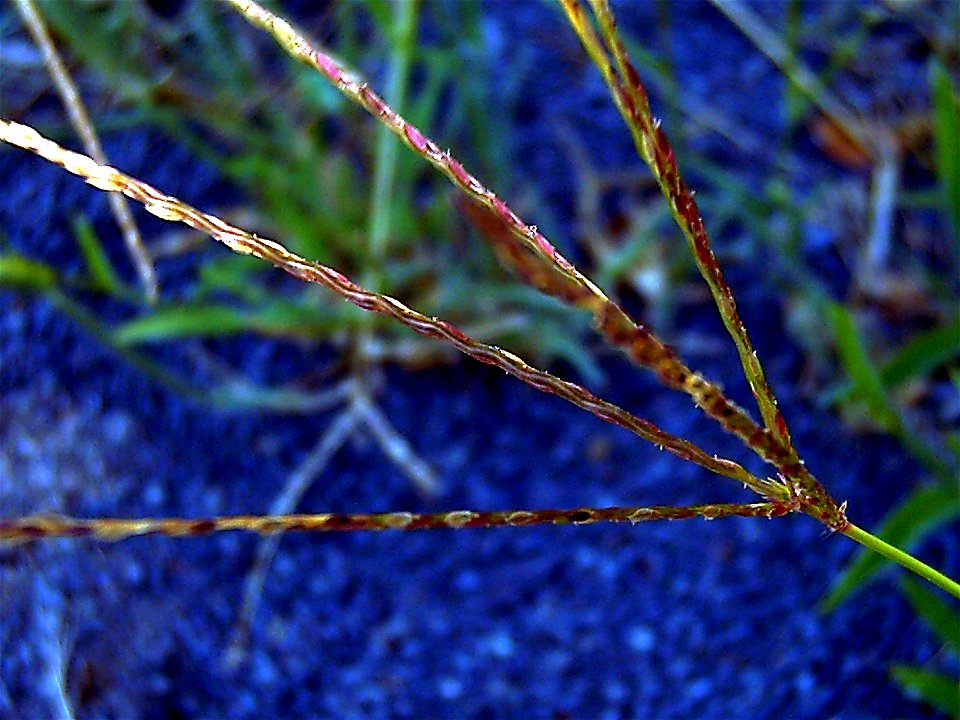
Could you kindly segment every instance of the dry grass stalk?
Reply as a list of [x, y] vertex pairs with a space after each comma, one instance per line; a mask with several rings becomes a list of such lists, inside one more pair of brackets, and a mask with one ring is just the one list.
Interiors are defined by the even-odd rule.
[[[34, 0], [14, 0], [27, 29], [40, 49], [51, 78], [67, 110], [71, 124], [80, 137], [86, 152], [99, 163], [106, 165], [108, 161], [94, 126], [89, 117], [79, 93], [48, 32]], [[124, 198], [118, 195], [110, 195], [110, 206], [141, 282], [148, 302], [153, 305], [159, 297], [159, 286], [150, 252], [144, 244], [128, 204]]]

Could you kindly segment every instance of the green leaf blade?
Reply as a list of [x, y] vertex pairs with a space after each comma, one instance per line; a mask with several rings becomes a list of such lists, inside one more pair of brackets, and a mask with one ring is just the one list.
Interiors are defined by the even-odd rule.
[[[852, 385], [852, 393], [864, 401], [872, 419], [886, 431], [897, 437], [908, 452], [916, 458], [923, 467], [944, 481], [948, 481], [954, 471], [940, 456], [938, 452], [924, 438], [908, 425], [885, 387], [880, 369], [872, 361], [851, 313], [845, 306], [834, 303], [827, 308], [833, 327], [835, 339], [840, 359]], [[908, 373], [912, 371], [910, 365], [912, 361], [909, 357], [896, 371]]]
[[947, 603], [920, 583], [909, 577], [904, 577], [902, 585], [904, 593], [917, 615], [927, 623], [939, 639], [956, 653], [960, 655], [960, 615]]
[[124, 324], [113, 331], [113, 339], [121, 345], [131, 345], [194, 337], [210, 337], [232, 335], [251, 329], [251, 322], [243, 312], [234, 307], [222, 305], [205, 305], [181, 306], [177, 305], [160, 308], [150, 314], [139, 317]]
[[936, 152], [937, 172], [946, 213], [952, 223], [956, 241], [960, 242], [960, 106], [957, 93], [953, 87], [947, 70], [939, 61], [933, 61], [930, 66], [929, 75], [933, 104], [933, 127]]
[[883, 385], [888, 388], [896, 387], [914, 378], [922, 377], [953, 360], [960, 357], [960, 320], [944, 326], [931, 329], [913, 338], [881, 367], [880, 374]]
[[15, 253], [2, 253], [0, 257], [0, 287], [9, 287], [28, 290], [45, 290], [57, 286], [57, 274], [51, 267], [43, 263], [34, 261]]
[[901, 424], [899, 416], [884, 387], [879, 371], [869, 356], [865, 343], [857, 327], [852, 314], [845, 306], [835, 303], [829, 306], [828, 310], [840, 359], [857, 395], [865, 402], [873, 419], [881, 424], [887, 431], [895, 432]]
[[123, 284], [111, 262], [100, 239], [89, 220], [84, 215], [78, 215], [73, 220], [72, 227], [91, 279], [97, 289], [115, 295], [123, 290]]
[[951, 718], [960, 718], [960, 684], [957, 680], [942, 674], [926, 671], [913, 667], [898, 665], [891, 670], [892, 677], [906, 695], [928, 704], [947, 714]]

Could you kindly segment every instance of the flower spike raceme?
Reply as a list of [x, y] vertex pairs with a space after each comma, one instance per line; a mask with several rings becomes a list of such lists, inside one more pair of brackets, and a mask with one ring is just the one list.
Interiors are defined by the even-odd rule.
[[732, 290], [725, 280], [713, 250], [692, 191], [680, 175], [673, 150], [662, 126], [653, 118], [647, 94], [639, 75], [628, 58], [626, 49], [617, 32], [615, 19], [608, 0], [588, 0], [601, 30], [599, 38], [579, 0], [561, 0], [571, 26], [575, 29], [587, 53], [599, 68], [616, 104], [630, 131], [638, 151], [653, 172], [675, 220], [687, 239], [701, 273], [709, 286], [723, 321], [737, 348], [745, 376], [758, 403], [765, 425], [765, 432], [756, 432], [748, 436], [733, 430], [749, 447], [767, 460], [771, 454], [778, 456], [774, 461], [805, 511], [837, 531], [843, 532], [848, 524], [843, 505], [837, 503], [806, 467], [794, 447], [788, 430], [738, 312]]

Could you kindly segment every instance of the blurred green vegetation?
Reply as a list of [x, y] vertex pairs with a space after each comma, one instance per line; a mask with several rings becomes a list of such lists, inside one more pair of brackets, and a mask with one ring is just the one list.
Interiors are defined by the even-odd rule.
[[[297, 253], [329, 265], [427, 312], [445, 318], [482, 340], [508, 346], [541, 364], [563, 359], [592, 381], [601, 378], [596, 363], [579, 343], [588, 320], [530, 289], [517, 286], [454, 210], [447, 182], [390, 138], [377, 137], [380, 128], [312, 71], [282, 56], [266, 38], [217, 3], [194, 2], [172, 17], [159, 16], [144, 2], [66, 3], [50, 0], [39, 4], [58, 44], [80, 76], [100, 132], [148, 126], [162, 131], [214, 166], [243, 195], [242, 208], [206, 208], [259, 233], [279, 239]], [[120, 279], [89, 222], [79, 217], [74, 228], [87, 272], [73, 284], [127, 304], [128, 319], [98, 333], [117, 345], [147, 355], [149, 343], [241, 335], [269, 336], [297, 343], [332, 342], [361, 362], [397, 362], [415, 367], [454, 358], [449, 348], [411, 334], [399, 325], [330, 298], [318, 288], [289, 283], [250, 257], [218, 256], [201, 261], [188, 289], [162, 295], [159, 305], [148, 309]], [[389, 2], [334, 3], [305, 29], [398, 102], [398, 111], [445, 145], [469, 149], [462, 159], [493, 187], [506, 194], [525, 190], [511, 181], [504, 162], [505, 120], [514, 99], [491, 89], [479, 2], [414, 4], [416, 19], [403, 37]], [[175, 255], [195, 255], [203, 241], [186, 233], [151, 241], [158, 265]], [[41, 127], [55, 136], [73, 136], [62, 127]], [[6, 257], [3, 263], [18, 266], [26, 259]]]
[[[957, 680], [943, 673], [910, 666], [896, 665], [891, 670], [894, 681], [910, 696], [920, 700], [939, 710], [951, 718], [960, 718], [960, 685]], [[903, 578], [902, 585], [904, 594], [916, 613], [929, 627], [944, 647], [945, 651], [956, 657], [960, 655], [960, 614], [938, 595], [911, 578]]]

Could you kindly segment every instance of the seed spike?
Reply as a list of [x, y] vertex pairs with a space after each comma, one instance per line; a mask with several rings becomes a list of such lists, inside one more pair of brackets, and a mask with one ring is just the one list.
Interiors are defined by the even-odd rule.
[[728, 503], [679, 506], [618, 507], [497, 511], [456, 510], [437, 513], [394, 512], [367, 514], [341, 514], [337, 513], [270, 515], [236, 515], [189, 519], [181, 518], [106, 518], [84, 519], [52, 514], [12, 519], [0, 519], [0, 544], [14, 544], [43, 539], [71, 537], [111, 542], [147, 535], [160, 535], [172, 537], [193, 537], [228, 531], [238, 531], [269, 535], [291, 532], [331, 532], [518, 527], [537, 525], [580, 525], [623, 522], [634, 524], [639, 522], [686, 519], [699, 517], [709, 520], [730, 517], [775, 518], [794, 512], [798, 509], [789, 503], [763, 502], [744, 504]]
[[[713, 251], [692, 191], [680, 175], [674, 152], [660, 121], [653, 116], [646, 90], [628, 55], [620, 36], [609, 0], [588, 0], [598, 23], [602, 43], [584, 21], [576, 22], [571, 15], [571, 23], [598, 66], [633, 137], [638, 151], [650, 168], [670, 208], [676, 222], [686, 237], [702, 276], [710, 288], [724, 324], [735, 343], [747, 381], [756, 400], [766, 429], [780, 446], [794, 455], [791, 437], [738, 311], [733, 292], [725, 280], [718, 261]], [[564, 5], [568, 7], [579, 0], [564, 0]]]
[[662, 126], [654, 119], [645, 87], [629, 59], [608, 0], [588, 0], [597, 21], [599, 32], [588, 18], [580, 0], [561, 0], [569, 21], [587, 52], [599, 69], [632, 136], [638, 153], [649, 166], [677, 223], [687, 240], [702, 276], [708, 284], [724, 324], [735, 343], [744, 373], [761, 413], [763, 426], [758, 425], [746, 412], [728, 400], [719, 388], [697, 374], [679, 373], [686, 369], [678, 362], [674, 365], [664, 364], [665, 371], [674, 374], [663, 382], [687, 391], [701, 408], [765, 460], [776, 466], [787, 479], [792, 493], [801, 498], [806, 512], [840, 532], [849, 524], [844, 513], [822, 485], [803, 465], [793, 444], [786, 424], [738, 312], [732, 290], [725, 280], [690, 188], [680, 175], [673, 149]]

